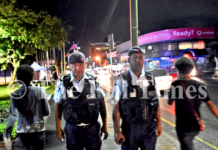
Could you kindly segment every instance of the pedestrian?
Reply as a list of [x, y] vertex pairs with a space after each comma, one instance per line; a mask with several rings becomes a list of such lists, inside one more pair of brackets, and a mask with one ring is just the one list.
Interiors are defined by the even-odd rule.
[[16, 132], [17, 132], [17, 136], [20, 140], [25, 148], [25, 149], [30, 150], [43, 150], [46, 136], [45, 131], [45, 123], [44, 116], [48, 116], [50, 112], [50, 108], [46, 96], [45, 90], [41, 88], [31, 86], [31, 81], [33, 80], [34, 72], [33, 68], [28, 65], [20, 65], [16, 72], [16, 76], [19, 83], [23, 83], [21, 87], [10, 95], [10, 113], [5, 131], [3, 136], [6, 147], [6, 149], [11, 149], [11, 144], [10, 139], [13, 128], [17, 118], [18, 117]]
[[71, 73], [70, 66], [67, 66], [66, 73], [66, 75]]
[[208, 93], [205, 85], [201, 82], [191, 79], [190, 74], [194, 67], [194, 64], [192, 60], [186, 57], [181, 57], [175, 61], [175, 66], [177, 69], [179, 78], [176, 81], [172, 82], [169, 94], [169, 98], [168, 103], [170, 106], [175, 100], [176, 116], [176, 130], [179, 141], [181, 146], [181, 150], [194, 150], [193, 141], [194, 138], [199, 132], [204, 130], [204, 125], [201, 119], [201, 114], [199, 110], [202, 101], [206, 103], [208, 107], [217, 118], [218, 118], [218, 111], [211, 100]]
[[58, 75], [57, 76], [57, 71], [55, 70], [53, 74], [53, 78], [55, 83], [55, 87], [57, 85]]
[[[105, 104], [104, 97], [104, 93], [94, 76], [84, 73], [86, 65], [85, 58], [84, 54], [80, 52], [74, 52], [69, 57], [69, 62], [72, 72], [59, 80], [54, 97], [54, 101], [56, 102], [55, 110], [56, 126], [57, 135], [59, 140], [63, 142], [64, 138], [64, 133], [61, 128], [61, 123], [62, 113], [65, 120], [66, 121], [65, 130], [67, 146], [66, 146], [68, 150], [84, 150], [84, 148], [87, 150], [100, 150], [102, 142], [101, 140], [101, 136], [104, 132], [104, 141], [108, 136], [107, 121], [107, 117]], [[99, 111], [103, 123], [102, 128], [98, 121]]]
[[[121, 149], [124, 150], [138, 150], [139, 147], [143, 150], [155, 150], [155, 146], [157, 137], [161, 135], [162, 128], [161, 130], [160, 110], [157, 95], [155, 88], [154, 76], [150, 73], [143, 70], [143, 66], [144, 60], [143, 56], [144, 52], [142, 51], [140, 47], [134, 47], [128, 51], [128, 57], [129, 55], [128, 61], [131, 68], [118, 76], [115, 83], [112, 95], [112, 98], [114, 98], [115, 102], [113, 113], [114, 129], [115, 133], [115, 141], [118, 145], [122, 144]], [[122, 123], [121, 127], [122, 133], [120, 129], [120, 119], [122, 119]]]

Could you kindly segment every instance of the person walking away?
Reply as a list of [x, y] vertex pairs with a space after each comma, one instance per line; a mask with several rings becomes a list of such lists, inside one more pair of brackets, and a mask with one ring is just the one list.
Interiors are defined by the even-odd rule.
[[194, 137], [201, 131], [204, 130], [204, 125], [201, 119], [200, 106], [202, 102], [205, 102], [214, 115], [218, 118], [218, 111], [211, 100], [208, 93], [205, 85], [201, 82], [194, 80], [191, 79], [190, 74], [194, 67], [194, 64], [192, 60], [186, 57], [181, 57], [175, 61], [175, 67], [177, 68], [179, 77], [176, 81], [172, 82], [169, 94], [169, 98], [168, 103], [170, 106], [175, 100], [176, 116], [176, 130], [179, 141], [181, 146], [181, 150], [192, 150], [194, 149], [193, 142]]
[[41, 88], [31, 86], [31, 81], [33, 80], [34, 72], [33, 68], [28, 65], [20, 65], [16, 72], [16, 76], [19, 83], [23, 83], [21, 87], [10, 95], [10, 113], [5, 131], [3, 135], [4, 140], [7, 150], [11, 148], [11, 143], [10, 139], [13, 128], [17, 118], [18, 117], [16, 132], [18, 137], [22, 143], [25, 149], [30, 150], [43, 150], [46, 136], [45, 131], [45, 123], [44, 116], [48, 116], [50, 113], [50, 107], [47, 100], [45, 90]]
[[57, 76], [57, 71], [55, 70], [53, 74], [53, 78], [55, 83], [55, 87], [57, 85], [58, 75]]

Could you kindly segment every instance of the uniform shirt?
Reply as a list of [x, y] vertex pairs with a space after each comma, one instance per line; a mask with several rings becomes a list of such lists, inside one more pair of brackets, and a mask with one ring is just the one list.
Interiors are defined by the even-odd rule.
[[[124, 92], [126, 87], [128, 86], [127, 80], [126, 82], [121, 75], [119, 76], [118, 76], [115, 82], [115, 83], [111, 97], [112, 98], [115, 100], [115, 103], [119, 102], [121, 98], [122, 93], [124, 94], [123, 97], [123, 98], [127, 97], [127, 92]], [[142, 89], [146, 88], [149, 84], [149, 82], [145, 76], [145, 74], [144, 70], [142, 70], [140, 75], [138, 78], [131, 70], [130, 68], [129, 72], [130, 70], [130, 76], [131, 74], [132, 82], [131, 80], [132, 85], [139, 85]]]
[[[18, 101], [19, 99], [13, 97], [12, 95], [23, 95], [26, 89], [24, 86], [21, 86], [20, 88], [13, 93], [11, 94], [10, 101], [10, 113], [6, 129], [5, 128], [4, 137], [5, 137], [9, 138], [10, 136], [17, 118], [18, 117], [17, 127], [16, 132], [19, 133], [28, 133], [44, 131], [45, 129], [44, 117], [42, 111], [42, 105], [47, 106], [48, 109], [43, 111], [47, 112], [45, 113], [50, 113], [50, 109], [46, 95], [45, 90], [41, 88], [29, 86], [29, 92], [27, 96], [28, 100], [29, 100], [32, 102], [30, 107], [34, 108], [33, 109], [32, 111], [34, 115], [26, 117], [25, 114], [21, 114], [18, 110], [15, 105], [15, 101]], [[43, 101], [43, 105], [42, 103]]]
[[[56, 88], [55, 93], [53, 97], [53, 100], [57, 103], [62, 103], [61, 99], [66, 99], [66, 91], [67, 93], [66, 89], [63, 84], [63, 80], [61, 81], [60, 79]], [[76, 79], [75, 78], [72, 73], [71, 71], [71, 78], [70, 82], [73, 82], [73, 86], [75, 87], [78, 92], [82, 92], [84, 88], [85, 79], [89, 79], [89, 78], [84, 72], [83, 78], [79, 81]], [[98, 87], [93, 86], [95, 87], [92, 87], [94, 84], [91, 84], [91, 86], [90, 90], [91, 88], [92, 92]], [[101, 88], [100, 86], [97, 90], [100, 90], [103, 96], [105, 96], [105, 95], [102, 89]]]

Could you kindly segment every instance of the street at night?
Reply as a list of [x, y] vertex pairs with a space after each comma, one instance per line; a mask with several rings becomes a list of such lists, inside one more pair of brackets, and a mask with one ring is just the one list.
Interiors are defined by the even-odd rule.
[[179, 0], [132, 0], [126, 1], [110, 0], [0, 0], [0, 150], [22, 150], [26, 149], [47, 150], [147, 150], [218, 150], [218, 12], [218, 0], [205, 1], [193, 0], [189, 1]]
[[[158, 138], [156, 146], [156, 150], [180, 150], [180, 145], [176, 134], [175, 127], [175, 105], [170, 106], [167, 102], [167, 97], [160, 97], [159, 99], [161, 111], [162, 135]], [[217, 132], [218, 128], [217, 124], [217, 120], [212, 114], [204, 103], [203, 103], [200, 110], [202, 115], [202, 118], [206, 125], [205, 130], [198, 135], [197, 136], [194, 141], [195, 148], [201, 150], [218, 150], [217, 138], [218, 134]], [[97, 75], [99, 81], [106, 95], [105, 101], [106, 101], [108, 121], [107, 120], [108, 125], [109, 135], [108, 139], [102, 142], [102, 150], [119, 150], [121, 147], [114, 142], [114, 133], [112, 115], [113, 105], [113, 100], [109, 98], [111, 97], [112, 87], [111, 74], [105, 75]], [[55, 123], [55, 115], [54, 113], [55, 105], [54, 101], [50, 100], [49, 102], [52, 110], [51, 114], [48, 118], [46, 122], [46, 127], [47, 131], [46, 132], [47, 138], [45, 148], [45, 150], [62, 150], [66, 149], [66, 140], [62, 143], [57, 139]], [[208, 77], [200, 78], [196, 77], [192, 79], [203, 81], [207, 85], [208, 91], [212, 101], [218, 106], [218, 90], [217, 86], [218, 80], [210, 79]], [[15, 150], [23, 150], [18, 141], [16, 144]], [[62, 129], [64, 129], [65, 123], [64, 119], [62, 119]], [[100, 117], [99, 119], [100, 123], [101, 121]]]

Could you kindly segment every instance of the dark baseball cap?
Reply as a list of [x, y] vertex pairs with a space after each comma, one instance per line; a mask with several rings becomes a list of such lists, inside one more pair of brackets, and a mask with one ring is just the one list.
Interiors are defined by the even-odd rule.
[[84, 63], [85, 61], [85, 55], [83, 53], [79, 52], [75, 52], [73, 53], [69, 56], [69, 60], [67, 61], [71, 64], [78, 63]]
[[138, 46], [134, 46], [136, 47], [131, 48], [128, 53], [128, 56], [130, 56], [135, 53], [140, 53], [144, 54], [144, 51]]

